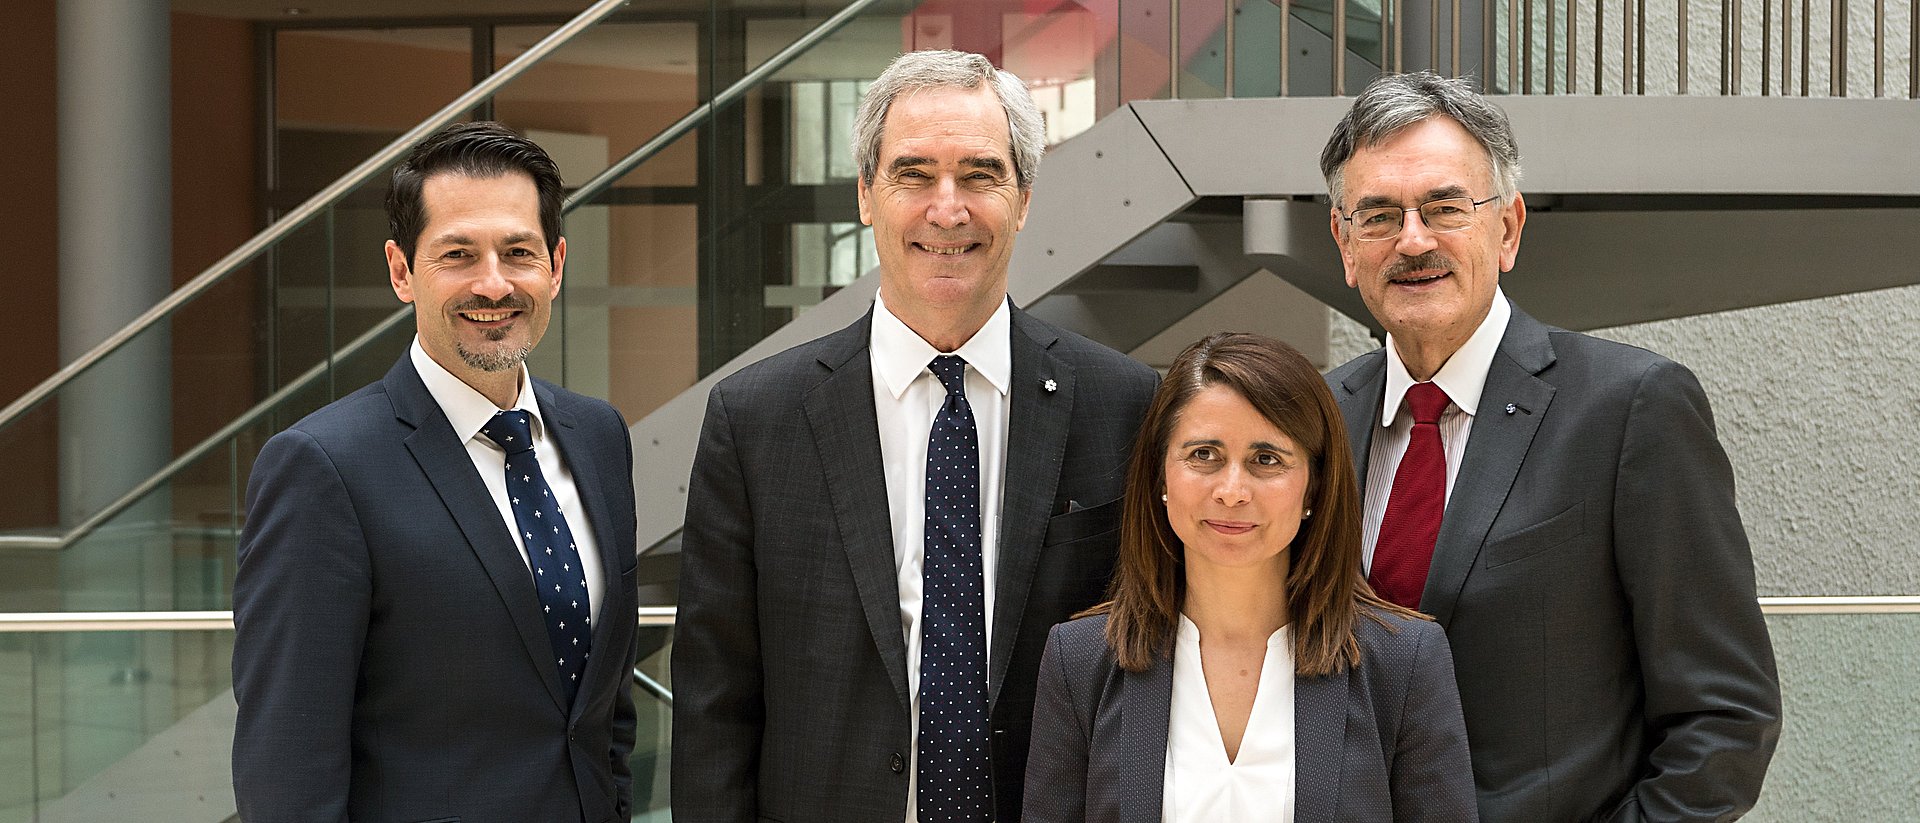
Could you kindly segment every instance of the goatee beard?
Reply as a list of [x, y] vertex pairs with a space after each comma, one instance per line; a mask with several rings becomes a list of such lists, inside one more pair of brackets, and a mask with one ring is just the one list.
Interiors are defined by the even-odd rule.
[[[493, 346], [484, 351], [474, 351], [461, 344], [456, 344], [457, 355], [469, 366], [483, 372], [499, 372], [517, 368], [522, 364], [530, 350], [530, 346], [514, 346], [510, 344]], [[497, 339], [490, 331], [487, 336], [492, 339]], [[504, 330], [499, 330], [500, 336], [504, 338]]]

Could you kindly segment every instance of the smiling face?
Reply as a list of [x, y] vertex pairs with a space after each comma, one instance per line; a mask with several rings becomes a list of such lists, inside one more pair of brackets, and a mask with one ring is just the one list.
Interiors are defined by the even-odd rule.
[[565, 252], [565, 239], [558, 240], [550, 256], [541, 227], [538, 196], [532, 177], [518, 173], [483, 178], [449, 173], [430, 176], [421, 187], [426, 219], [411, 267], [395, 241], [385, 244], [392, 286], [402, 302], [415, 303], [416, 325], [422, 347], [435, 362], [497, 403], [494, 389], [509, 387], [507, 400], [518, 387], [520, 363], [543, 336], [562, 277]]
[[993, 90], [984, 83], [979, 88], [933, 87], [904, 92], [889, 108], [882, 130], [874, 180], [861, 182], [858, 191], [861, 221], [872, 226], [881, 268], [881, 292], [888, 309], [924, 337], [960, 326], [968, 334], [982, 326], [1004, 298], [1012, 244], [1026, 217], [1029, 192], [1020, 188], [1011, 152], [1006, 114]]
[[1450, 233], [1432, 233], [1416, 213], [1407, 213], [1399, 236], [1386, 240], [1362, 241], [1347, 231], [1341, 216], [1358, 208], [1381, 206], [1414, 208], [1434, 199], [1465, 196], [1477, 201], [1496, 194], [1488, 152], [1463, 128], [1449, 117], [1435, 116], [1405, 129], [1378, 144], [1356, 150], [1343, 168], [1345, 203], [1335, 205], [1332, 228], [1342, 256], [1347, 286], [1357, 288], [1371, 313], [1402, 347], [1401, 354], [1411, 361], [1409, 348], [1424, 350], [1437, 357], [1434, 369], [1470, 337], [1491, 308], [1501, 272], [1512, 270], [1525, 218], [1525, 204], [1517, 194], [1504, 205], [1497, 200], [1478, 207], [1468, 228]]
[[1166, 515], [1182, 546], [1190, 574], [1199, 565], [1235, 569], [1265, 568], [1279, 572], [1284, 580], [1287, 548], [1300, 530], [1310, 481], [1307, 455], [1238, 392], [1217, 383], [1198, 392], [1179, 413], [1164, 458]]

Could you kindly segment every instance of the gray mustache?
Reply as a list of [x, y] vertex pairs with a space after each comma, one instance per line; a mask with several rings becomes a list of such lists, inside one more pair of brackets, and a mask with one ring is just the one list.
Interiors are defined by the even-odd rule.
[[1453, 270], [1458, 268], [1457, 264], [1448, 257], [1437, 252], [1428, 252], [1415, 257], [1404, 257], [1387, 268], [1383, 273], [1384, 279], [1390, 279], [1404, 275], [1413, 271], [1425, 269], [1442, 269]]

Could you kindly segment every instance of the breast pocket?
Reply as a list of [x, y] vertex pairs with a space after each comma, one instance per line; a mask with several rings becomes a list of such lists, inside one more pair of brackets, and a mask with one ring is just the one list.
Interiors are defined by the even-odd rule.
[[1547, 519], [1491, 539], [1483, 551], [1483, 566], [1489, 570], [1528, 558], [1553, 549], [1578, 537], [1584, 532], [1584, 502], [1574, 505]]
[[1049, 520], [1043, 545], [1050, 546], [1071, 542], [1107, 533], [1116, 530], [1120, 523], [1122, 499], [1116, 499], [1103, 504], [1055, 516]]

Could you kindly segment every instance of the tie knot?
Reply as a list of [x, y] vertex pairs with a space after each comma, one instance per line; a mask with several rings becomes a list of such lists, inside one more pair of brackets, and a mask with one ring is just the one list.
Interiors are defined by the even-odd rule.
[[530, 415], [527, 411], [517, 409], [499, 412], [482, 428], [482, 433], [505, 450], [509, 456], [533, 449]]
[[954, 355], [942, 355], [937, 357], [929, 364], [929, 368], [940, 381], [950, 396], [957, 395], [964, 397], [964, 370], [967, 362], [961, 357]]
[[1412, 385], [1408, 390], [1407, 397], [1408, 406], [1416, 424], [1437, 424], [1442, 414], [1450, 401], [1444, 390], [1431, 382], [1423, 382]]

